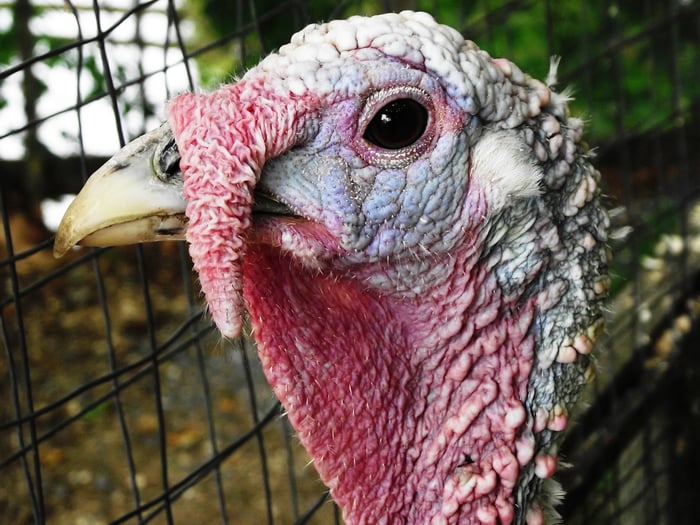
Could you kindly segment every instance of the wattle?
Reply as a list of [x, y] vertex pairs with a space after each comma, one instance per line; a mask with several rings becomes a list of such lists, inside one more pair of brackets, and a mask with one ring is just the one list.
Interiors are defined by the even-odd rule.
[[534, 454], [533, 424], [523, 403], [534, 354], [533, 339], [529, 332], [535, 309], [534, 300], [504, 299], [494, 279], [479, 265], [477, 257], [451, 259], [462, 271], [452, 271], [449, 279], [421, 298], [386, 297], [342, 271], [309, 269], [276, 248], [262, 244], [249, 244], [244, 263], [244, 292], [263, 369], [322, 478], [352, 524], [409, 519], [410, 523], [482, 523], [498, 518], [505, 524], [513, 519], [514, 489], [522, 466], [531, 461]]

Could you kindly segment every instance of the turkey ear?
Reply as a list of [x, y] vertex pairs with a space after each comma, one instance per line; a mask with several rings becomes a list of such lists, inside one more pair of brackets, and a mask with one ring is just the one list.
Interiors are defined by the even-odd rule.
[[543, 176], [542, 169], [536, 162], [532, 149], [511, 129], [501, 131], [487, 131], [472, 148], [472, 155], [470, 180], [478, 186], [485, 194], [491, 212], [498, 212], [515, 199], [534, 197], [540, 194], [540, 182]]

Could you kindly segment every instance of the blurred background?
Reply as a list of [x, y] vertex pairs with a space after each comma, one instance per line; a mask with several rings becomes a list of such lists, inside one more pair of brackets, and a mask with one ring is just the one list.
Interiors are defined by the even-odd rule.
[[598, 348], [598, 377], [563, 448], [564, 458], [575, 466], [558, 474], [569, 494], [561, 510], [566, 523], [655, 524], [694, 524], [700, 465], [700, 204], [700, 4], [699, 0], [541, 1], [513, 0], [436, 1], [241, 1], [20, 0], [0, 3], [0, 322], [0, 524], [173, 523], [340, 523], [340, 518], [262, 378], [254, 350], [245, 342], [223, 343], [202, 314], [202, 302], [185, 248], [179, 243], [107, 249], [77, 249], [58, 262], [51, 255], [53, 232], [67, 203], [89, 174], [125, 143], [162, 122], [165, 100], [181, 91], [212, 88], [235, 78], [309, 22], [402, 9], [422, 9], [456, 28], [494, 56], [508, 57], [533, 76], [545, 78], [551, 56], [561, 56], [558, 86], [573, 88], [572, 112], [586, 119], [588, 141], [595, 149], [614, 223], [611, 307], [604, 339]]

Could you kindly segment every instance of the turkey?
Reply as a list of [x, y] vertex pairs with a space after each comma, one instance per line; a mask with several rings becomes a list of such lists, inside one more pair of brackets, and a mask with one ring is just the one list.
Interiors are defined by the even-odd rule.
[[76, 245], [113, 245], [185, 237], [213, 321], [225, 337], [236, 338], [248, 323], [266, 376], [347, 524], [535, 524], [549, 521], [561, 492], [551, 478], [557, 467], [557, 448], [574, 402], [593, 375], [591, 350], [603, 324], [601, 311], [607, 290], [607, 216], [600, 203], [597, 173], [582, 138], [582, 120], [568, 116], [567, 94], [554, 91], [555, 61], [547, 84], [531, 78], [507, 59], [495, 59], [427, 14], [410, 11], [310, 25], [236, 81], [207, 94], [184, 93], [168, 103], [166, 124], [127, 145], [90, 178], [65, 215], [55, 242], [56, 256]]

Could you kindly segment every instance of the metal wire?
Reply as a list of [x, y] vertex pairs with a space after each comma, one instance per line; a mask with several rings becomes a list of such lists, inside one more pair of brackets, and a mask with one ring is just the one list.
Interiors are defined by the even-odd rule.
[[[700, 404], [697, 345], [700, 310], [700, 132], [700, 74], [687, 64], [700, 60], [700, 7], [699, 2], [591, 2], [571, 32], [569, 3], [504, 0], [457, 2], [449, 13], [436, 2], [282, 2], [238, 0], [231, 6], [232, 19], [226, 29], [196, 40], [185, 28], [194, 15], [174, 0], [150, 0], [121, 7], [96, 1], [86, 4], [65, 3], [76, 34], [1, 66], [0, 103], [5, 83], [35, 73], [37, 68], [74, 57], [75, 99], [61, 107], [35, 112], [0, 128], [0, 156], [6, 141], [37, 132], [66, 115], [76, 116], [76, 174], [67, 174], [58, 187], [78, 188], [98, 161], [85, 150], [85, 118], [98, 104], [108, 103], [112, 114], [105, 126], [115, 129], [119, 145], [146, 127], [156, 105], [175, 93], [166, 76], [180, 69], [190, 90], [198, 90], [200, 62], [225, 48], [230, 54], [233, 77], [309, 22], [399, 6], [436, 11], [491, 53], [530, 61], [530, 40], [540, 38], [542, 55], [563, 55], [558, 86], [574, 85], [575, 109], [584, 114], [611, 202], [625, 206], [625, 219], [634, 229], [615, 245], [613, 312], [599, 356], [601, 374], [561, 451], [575, 466], [559, 476], [569, 494], [561, 510], [566, 523], [691, 524], [700, 462], [697, 408]], [[26, 243], [19, 220], [36, 214], [23, 190], [23, 176], [36, 163], [59, 157], [49, 151], [28, 151], [37, 157], [12, 161], [0, 158], [0, 215], [2, 219], [0, 321], [3, 350], [0, 360], [0, 522], [44, 524], [82, 520], [115, 523], [309, 523], [341, 523], [341, 516], [315, 474], [264, 380], [254, 350], [245, 343], [220, 341], [205, 317], [185, 246], [86, 250], [60, 263], [47, 262], [54, 238], [39, 227], [39, 239]], [[114, 48], [132, 43], [137, 51], [133, 74], [124, 75]], [[147, 15], [161, 13], [165, 29], [162, 41], [144, 37]], [[105, 81], [87, 93], [80, 85], [94, 58]], [[162, 101], [154, 101], [146, 88], [163, 76]], [[156, 47], [163, 64], [146, 68], [142, 58]], [[72, 314], [86, 317], [65, 326], [49, 316]], [[136, 120], [127, 110], [126, 93], [135, 88]], [[93, 14], [94, 34], [86, 30], [84, 13]], [[105, 449], [99, 454], [83, 454], [91, 444]], [[123, 36], [130, 21], [137, 20], [132, 37]], [[29, 18], [51, 7], [34, 5]]]

